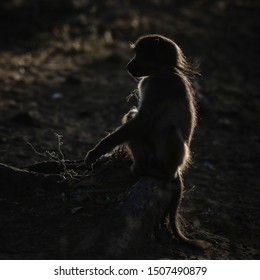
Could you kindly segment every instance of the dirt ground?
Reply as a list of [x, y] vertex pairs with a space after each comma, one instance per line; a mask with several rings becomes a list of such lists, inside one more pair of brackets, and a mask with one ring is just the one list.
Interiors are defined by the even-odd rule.
[[[248, 0], [185, 1], [157, 0], [125, 0], [118, 6], [118, 0], [99, 1], [77, 0], [72, 1], [14, 0], [0, 2], [0, 162], [21, 168], [46, 158], [34, 152], [29, 143], [39, 152], [57, 151], [57, 133], [63, 136], [62, 151], [66, 159], [74, 160], [83, 159], [87, 151], [95, 145], [100, 139], [119, 125], [122, 115], [136, 102], [133, 98], [127, 103], [127, 97], [136, 87], [135, 81], [125, 72], [125, 66], [131, 55], [128, 41], [134, 41], [142, 34], [159, 33], [174, 39], [182, 48], [186, 56], [197, 60], [201, 65], [202, 75], [195, 84], [198, 99], [199, 121], [192, 146], [193, 164], [184, 175], [186, 191], [182, 206], [182, 213], [187, 223], [187, 231], [191, 234], [206, 236], [214, 241], [214, 245], [204, 252], [198, 252], [179, 244], [174, 240], [155, 241], [135, 257], [141, 259], [259, 259], [260, 213], [259, 136], [260, 111], [259, 84], [259, 51], [257, 44], [259, 9], [258, 1]], [[88, 181], [89, 189], [72, 188], [67, 190], [49, 188], [17, 192], [7, 196], [5, 190], [7, 183], [1, 181], [0, 202], [0, 259], [51, 259], [68, 258], [79, 237], [78, 233], [86, 232], [93, 227], [121, 201], [135, 180], [129, 172], [129, 162], [119, 159]]]

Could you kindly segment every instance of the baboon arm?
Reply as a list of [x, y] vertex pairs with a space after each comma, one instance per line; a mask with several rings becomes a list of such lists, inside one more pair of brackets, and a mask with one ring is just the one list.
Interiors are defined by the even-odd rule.
[[88, 168], [102, 155], [103, 155], [110, 151], [117, 146], [126, 142], [137, 136], [141, 136], [143, 134], [148, 130], [149, 130], [152, 124], [153, 120], [150, 113], [151, 113], [153, 108], [147, 103], [146, 106], [140, 107], [138, 112], [133, 118], [129, 120], [124, 124], [99, 142], [93, 149], [88, 152], [85, 158], [85, 163]]
[[88, 154], [85, 160], [90, 162], [91, 163], [92, 163], [98, 158], [102, 155], [110, 151], [115, 147], [129, 140], [134, 136], [138, 134], [139, 136], [145, 129], [145, 123], [142, 119], [137, 116], [136, 117], [130, 120], [117, 129], [106, 137], [101, 140]]

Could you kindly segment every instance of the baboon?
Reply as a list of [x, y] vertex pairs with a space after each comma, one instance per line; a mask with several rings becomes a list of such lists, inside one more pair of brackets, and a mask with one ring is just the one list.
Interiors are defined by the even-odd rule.
[[177, 187], [178, 191], [173, 196], [170, 206], [167, 210], [169, 218], [169, 224], [174, 235], [182, 241], [195, 246], [204, 248], [208, 244], [204, 241], [200, 240], [192, 240], [185, 237], [181, 230], [178, 217], [178, 210], [183, 191], [182, 173], [190, 161], [190, 144], [196, 124], [196, 106], [195, 102], [194, 91], [192, 87], [191, 78], [199, 73], [197, 66], [188, 62], [179, 46], [171, 40], [163, 36], [155, 34], [140, 37], [135, 43], [130, 45], [136, 53], [126, 67], [131, 76], [139, 80], [138, 86], [139, 100], [137, 108], [133, 108], [123, 117], [122, 126], [100, 141], [93, 149], [89, 151], [85, 158], [85, 164], [89, 167], [102, 155], [110, 151], [115, 147], [123, 143], [127, 144], [128, 150], [133, 161], [131, 169], [136, 176], [152, 176], [172, 181]]

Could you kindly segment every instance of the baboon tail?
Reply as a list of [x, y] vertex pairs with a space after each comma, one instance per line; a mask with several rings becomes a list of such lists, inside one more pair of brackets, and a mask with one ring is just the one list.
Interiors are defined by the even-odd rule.
[[178, 173], [176, 178], [173, 181], [173, 187], [172, 200], [170, 205], [169, 214], [169, 225], [173, 235], [179, 240], [190, 246], [195, 247], [201, 249], [205, 249], [209, 247], [210, 245], [211, 244], [206, 241], [197, 239], [190, 239], [185, 236], [183, 232], [182, 226], [180, 220], [180, 216], [178, 212], [180, 203], [182, 198], [183, 188], [184, 190], [183, 180], [181, 174]]

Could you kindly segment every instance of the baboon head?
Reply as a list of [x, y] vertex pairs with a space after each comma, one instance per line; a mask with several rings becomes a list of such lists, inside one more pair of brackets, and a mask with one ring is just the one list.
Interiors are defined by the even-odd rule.
[[132, 76], [136, 77], [140, 77], [149, 76], [158, 73], [164, 69], [171, 68], [177, 66], [181, 63], [184, 58], [181, 49], [171, 40], [163, 36], [159, 35], [147, 35], [139, 38], [135, 43], [130, 46], [135, 50], [135, 55], [130, 62], [126, 66], [128, 71]]

